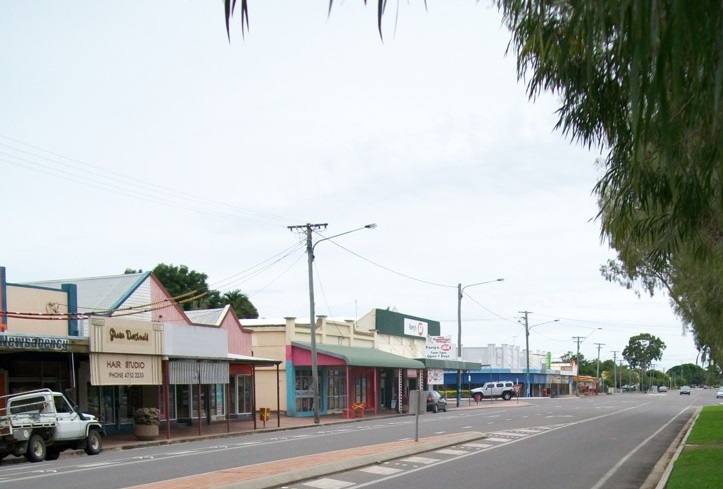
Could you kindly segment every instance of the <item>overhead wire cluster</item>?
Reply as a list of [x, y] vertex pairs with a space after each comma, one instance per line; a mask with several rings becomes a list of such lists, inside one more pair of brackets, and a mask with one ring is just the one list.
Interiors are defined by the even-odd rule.
[[150, 303], [119, 308], [94, 310], [89, 310], [82, 312], [67, 312], [63, 313], [59, 312], [32, 312], [0, 311], [0, 317], [5, 317], [19, 319], [52, 320], [76, 320], [87, 319], [93, 316], [124, 316], [141, 314], [170, 307], [175, 304], [179, 305], [196, 300], [206, 295], [208, 292], [195, 290], [167, 299]]

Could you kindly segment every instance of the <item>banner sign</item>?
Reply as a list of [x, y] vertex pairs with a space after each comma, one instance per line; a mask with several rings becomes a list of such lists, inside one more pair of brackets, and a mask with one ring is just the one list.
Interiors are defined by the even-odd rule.
[[444, 384], [444, 369], [427, 369], [427, 384], [431, 386], [432, 385], [439, 385]]
[[414, 319], [404, 318], [404, 334], [410, 336], [422, 338], [426, 338], [428, 333], [428, 324], [427, 322]]
[[447, 360], [453, 358], [453, 345], [451, 336], [428, 336], [426, 340], [425, 349], [425, 359], [443, 359]]

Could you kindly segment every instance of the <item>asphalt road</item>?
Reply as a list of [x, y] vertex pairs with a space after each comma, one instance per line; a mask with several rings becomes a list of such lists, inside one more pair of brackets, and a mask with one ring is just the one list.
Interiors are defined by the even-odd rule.
[[[365, 470], [361, 469], [291, 486], [300, 488], [369, 487], [397, 488], [446, 486], [460, 488], [502, 487], [506, 489], [639, 488], [657, 462], [693, 413], [697, 405], [717, 403], [714, 391], [694, 389], [691, 396], [680, 396], [676, 390], [663, 394], [625, 394], [584, 398], [538, 399], [518, 408], [513, 401], [498, 401], [484, 409], [452, 409], [448, 412], [419, 416], [419, 437], [474, 431], [487, 432], [487, 439], [466, 445], [424, 454], [407, 460], [394, 460]], [[415, 438], [415, 417], [401, 417], [259, 434], [116, 452], [106, 452], [94, 457], [63, 457], [56, 461], [33, 464], [25, 463], [0, 466], [0, 489], [48, 488], [115, 489], [308, 454]]]

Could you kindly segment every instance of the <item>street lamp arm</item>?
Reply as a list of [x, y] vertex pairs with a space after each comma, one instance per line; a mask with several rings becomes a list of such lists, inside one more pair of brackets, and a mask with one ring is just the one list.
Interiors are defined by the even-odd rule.
[[348, 234], [361, 230], [366, 229], [374, 229], [378, 226], [374, 223], [372, 223], [361, 227], [344, 232], [332, 236], [321, 238], [323, 239], [318, 240], [312, 245], [311, 250], [312, 254], [315, 247], [320, 243], [324, 241]]
[[527, 329], [528, 332], [535, 327], [542, 325], [548, 324], [556, 322], [559, 322], [559, 319], [555, 319], [555, 320], [544, 322], [529, 326]]
[[460, 287], [460, 295], [466, 288], [478, 285], [487, 284], [495, 282], [501, 282], [505, 280], [504, 278], [497, 278], [499, 279], [492, 280], [476, 283], [466, 285], [462, 287]]

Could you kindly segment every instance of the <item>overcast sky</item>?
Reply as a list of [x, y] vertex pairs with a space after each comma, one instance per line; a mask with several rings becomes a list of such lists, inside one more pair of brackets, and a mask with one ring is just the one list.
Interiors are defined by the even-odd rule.
[[620, 357], [630, 337], [643, 332], [657, 335], [668, 345], [660, 364], [664, 368], [697, 360], [692, 336], [685, 337], [664, 296], [637, 298], [633, 292], [603, 280], [598, 267], [614, 255], [600, 240], [593, 189], [599, 175], [595, 162], [600, 152], [576, 146], [554, 131], [556, 100], [551, 94], [529, 102], [523, 82], [517, 80], [514, 57], [505, 55], [509, 34], [501, 25], [501, 15], [485, 2], [445, 1], [389, 3], [382, 42], [376, 29], [376, 8], [354, 1], [336, 2], [328, 19], [326, 1], [251, 0], [249, 29], [244, 38], [236, 15], [228, 42], [221, 1], [66, 2], [7, 0], [0, 4], [0, 167], [4, 213], [0, 255], [9, 282], [112, 275], [130, 268], [149, 270], [159, 263], [182, 264], [208, 275], [208, 285], [223, 292], [237, 288], [248, 295], [263, 318], [309, 317], [308, 273], [303, 238], [287, 226], [326, 222], [325, 238], [376, 222], [377, 226], [319, 243], [315, 250], [316, 313], [336, 317], [355, 317], [379, 307], [440, 321], [443, 333], [457, 338], [457, 287], [504, 277], [505, 281], [467, 287], [462, 302], [462, 345], [526, 344], [521, 311], [530, 311], [530, 349], [551, 351], [555, 358], [577, 347], [572, 337], [586, 337], [579, 350], [587, 359], [607, 358]]

